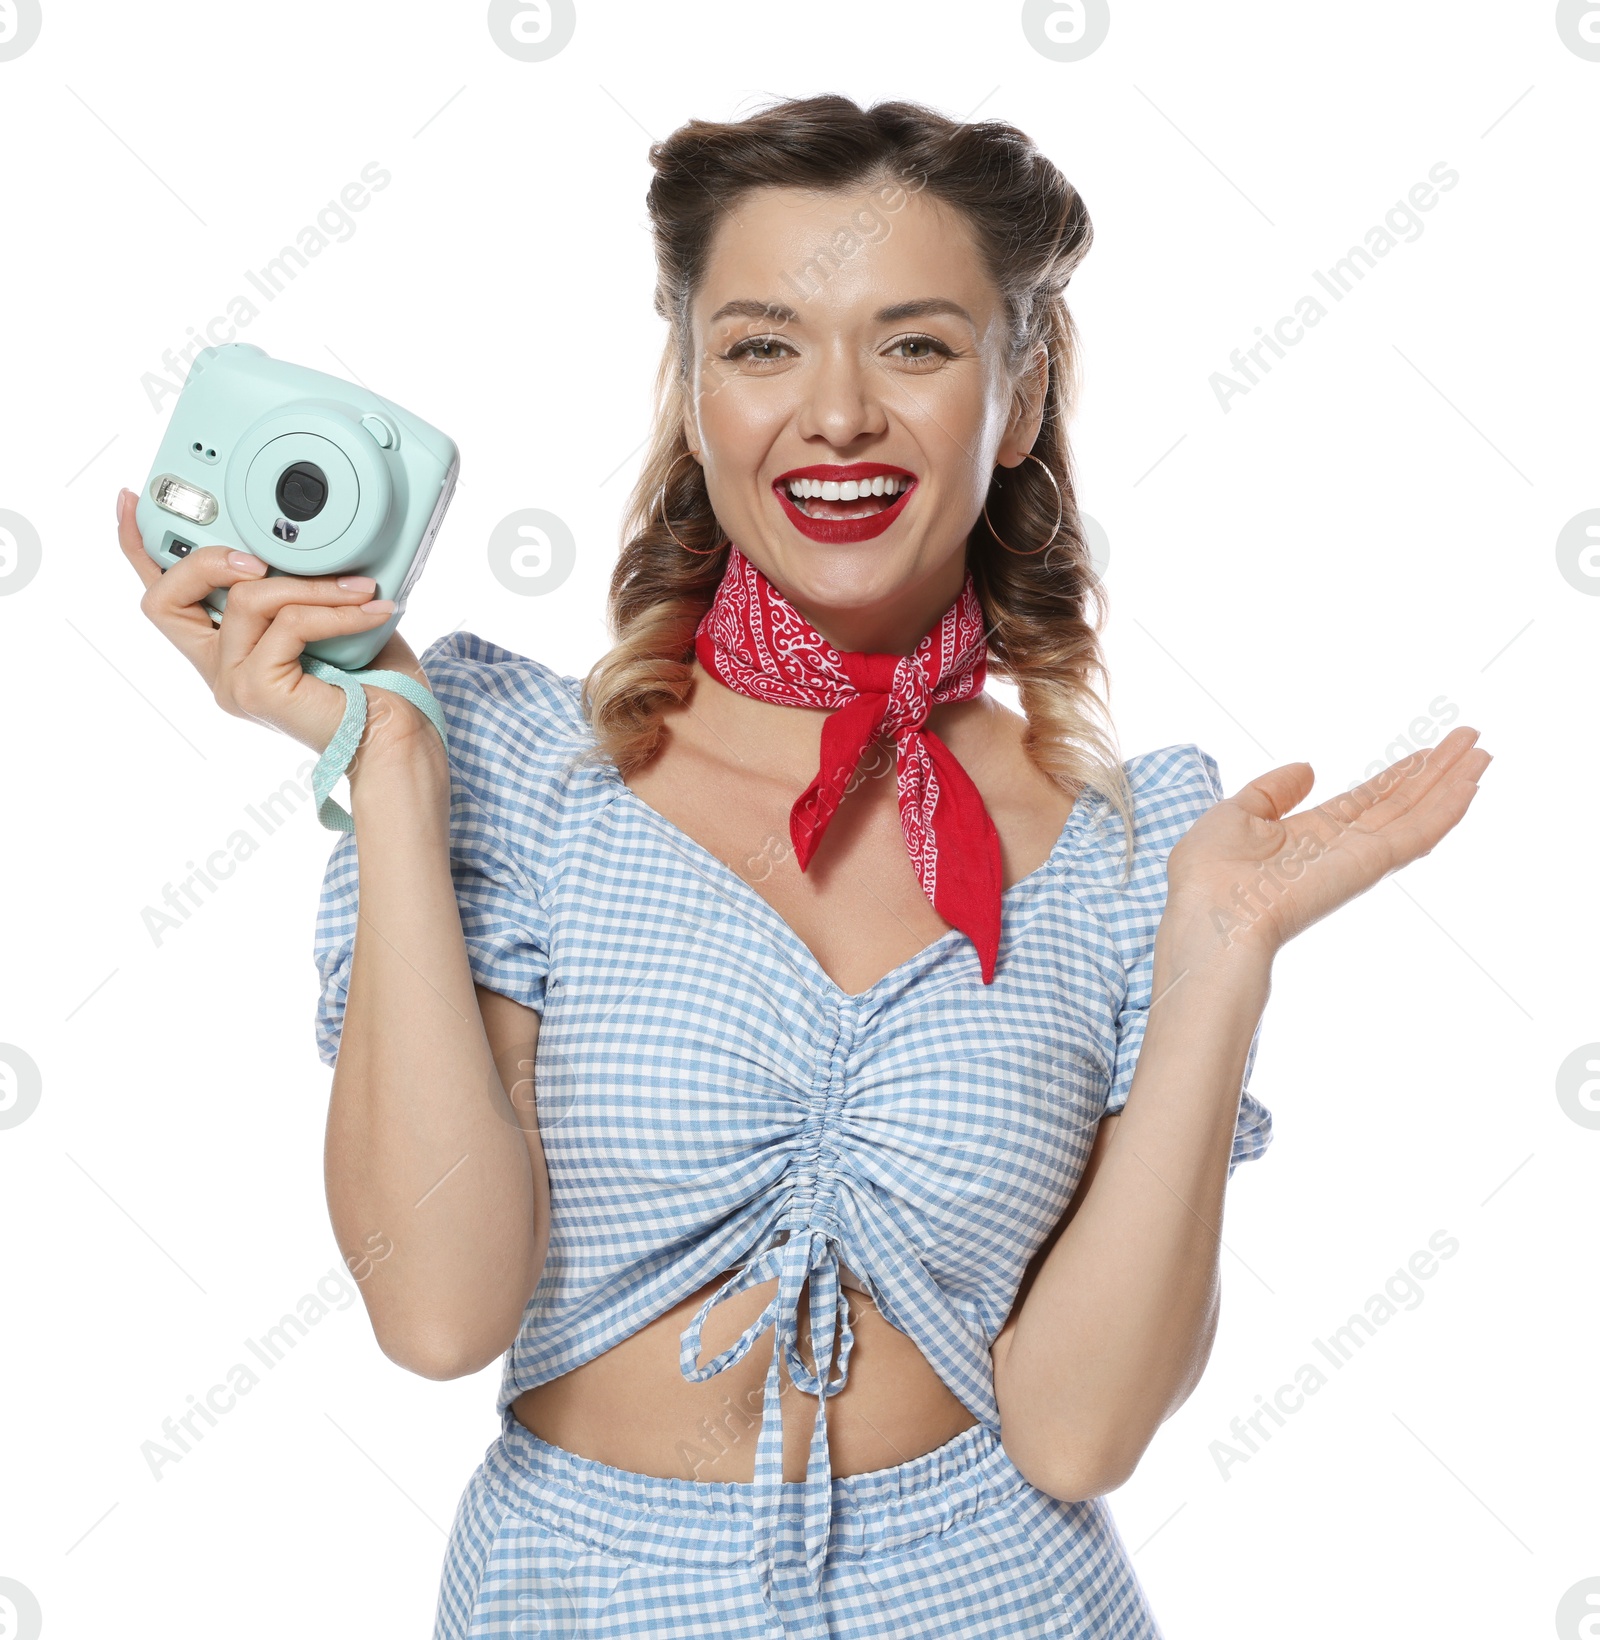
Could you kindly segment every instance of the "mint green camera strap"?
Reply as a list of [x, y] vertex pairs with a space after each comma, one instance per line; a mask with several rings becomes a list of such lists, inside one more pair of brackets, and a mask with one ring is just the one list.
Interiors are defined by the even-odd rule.
[[396, 692], [421, 710], [433, 724], [448, 750], [448, 739], [443, 715], [436, 698], [427, 688], [406, 675], [386, 669], [348, 671], [302, 653], [301, 662], [303, 670], [346, 691], [346, 707], [340, 723], [313, 770], [313, 788], [319, 822], [330, 831], [353, 832], [354, 820], [329, 794], [346, 770], [360, 743], [368, 719], [364, 683]]

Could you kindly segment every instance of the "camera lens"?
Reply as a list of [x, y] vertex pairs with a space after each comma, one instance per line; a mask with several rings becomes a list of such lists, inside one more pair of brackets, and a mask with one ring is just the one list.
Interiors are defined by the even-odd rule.
[[325, 473], [314, 463], [302, 461], [289, 466], [279, 479], [276, 491], [277, 504], [283, 515], [296, 522], [303, 522], [316, 516], [322, 509], [327, 499], [328, 485]]

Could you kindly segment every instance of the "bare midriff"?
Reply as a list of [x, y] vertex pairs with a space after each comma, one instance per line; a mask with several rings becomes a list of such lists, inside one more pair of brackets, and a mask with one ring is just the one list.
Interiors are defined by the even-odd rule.
[[[763, 1332], [742, 1359], [706, 1381], [688, 1382], [680, 1371], [680, 1334], [728, 1271], [610, 1349], [566, 1374], [523, 1392], [511, 1405], [518, 1420], [548, 1443], [614, 1467], [648, 1475], [714, 1482], [751, 1482], [773, 1332]], [[942, 1381], [911, 1339], [887, 1322], [852, 1271], [840, 1265], [853, 1336], [845, 1387], [825, 1401], [832, 1474], [847, 1475], [891, 1467], [937, 1448], [978, 1421]], [[703, 1325], [702, 1365], [728, 1347], [760, 1314], [778, 1290], [775, 1278], [715, 1304]], [[818, 1399], [797, 1389], [780, 1361], [784, 1481], [802, 1482]], [[808, 1290], [803, 1289], [798, 1310], [798, 1349], [809, 1371], [817, 1371], [808, 1340]], [[837, 1377], [837, 1342], [831, 1376]]]

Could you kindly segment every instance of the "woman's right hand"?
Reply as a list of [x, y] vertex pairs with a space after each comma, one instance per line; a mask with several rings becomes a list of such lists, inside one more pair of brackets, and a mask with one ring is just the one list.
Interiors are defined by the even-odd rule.
[[[119, 545], [146, 587], [140, 608], [198, 670], [224, 712], [266, 723], [320, 753], [333, 737], [347, 705], [345, 691], [302, 670], [300, 655], [310, 641], [371, 630], [392, 616], [393, 600], [372, 601], [372, 579], [270, 575], [261, 559], [217, 544], [197, 548], [164, 571], [147, 554], [135, 518], [137, 495], [124, 489], [117, 498]], [[369, 713], [361, 749], [408, 750], [439, 738], [423, 713], [394, 692], [367, 686]], [[418, 659], [397, 630], [368, 665], [400, 672], [428, 686]], [[219, 625], [202, 601], [215, 588], [227, 588], [228, 600]]]

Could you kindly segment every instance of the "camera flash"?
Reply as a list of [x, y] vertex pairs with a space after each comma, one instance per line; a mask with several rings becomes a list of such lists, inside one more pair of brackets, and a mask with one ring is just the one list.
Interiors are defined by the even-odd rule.
[[196, 524], [204, 525], [213, 521], [218, 515], [218, 502], [213, 495], [169, 473], [153, 480], [150, 492], [152, 500], [161, 508]]

